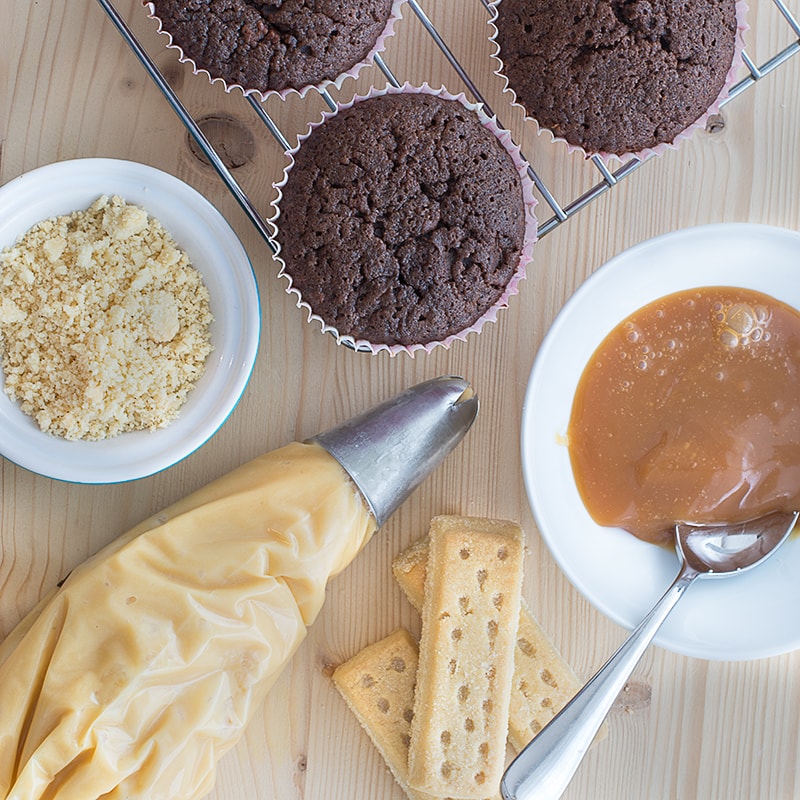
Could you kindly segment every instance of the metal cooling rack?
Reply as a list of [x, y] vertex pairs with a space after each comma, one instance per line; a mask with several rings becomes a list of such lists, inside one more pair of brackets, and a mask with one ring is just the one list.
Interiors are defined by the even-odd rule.
[[[235, 179], [195, 120], [185, 107], [110, 0], [97, 0], [188, 130], [188, 131], [273, 252], [277, 250], [270, 228], [251, 200]], [[594, 200], [641, 166], [645, 162], [633, 157], [611, 171], [599, 157], [595, 156], [586, 161], [597, 173], [596, 182], [590, 189], [572, 200], [561, 202], [528, 162], [528, 172], [544, 202], [551, 210], [552, 216], [538, 226], [539, 239], [572, 217]], [[723, 105], [731, 101], [800, 51], [800, 21], [782, 0], [772, 0], [795, 40], [758, 66], [745, 51], [742, 57], [749, 73], [732, 88]], [[407, 0], [408, 6], [472, 95], [475, 101], [482, 105], [488, 116], [496, 116], [476, 85], [416, 0]], [[254, 111], [285, 152], [292, 148], [290, 143], [259, 101], [251, 95], [246, 98]], [[391, 71], [381, 56], [377, 55], [373, 61], [391, 85], [400, 86], [402, 82]], [[319, 93], [330, 109], [335, 111], [336, 103], [325, 89]], [[479, 0], [488, 12], [493, 12], [488, 0]]]

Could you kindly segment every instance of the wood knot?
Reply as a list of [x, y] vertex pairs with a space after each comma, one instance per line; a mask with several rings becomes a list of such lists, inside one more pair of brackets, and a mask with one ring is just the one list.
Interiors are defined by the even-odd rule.
[[170, 61], [160, 68], [162, 74], [166, 82], [176, 91], [180, 90], [184, 82], [185, 69], [184, 65], [173, 61]]
[[324, 677], [330, 679], [335, 671], [338, 665], [325, 656], [321, 656], [318, 662], [318, 666], [321, 673]]
[[131, 95], [137, 90], [138, 86], [136, 81], [130, 77], [124, 77], [118, 82], [119, 90], [121, 95]]
[[[255, 139], [252, 133], [243, 123], [231, 116], [223, 114], [213, 114], [197, 120], [198, 125], [220, 158], [228, 169], [234, 169], [243, 166], [252, 160], [255, 154]], [[188, 144], [192, 154], [202, 163], [211, 166], [204, 153], [192, 136], [187, 135]]]
[[709, 116], [706, 122], [706, 127], [705, 125], [706, 132], [712, 135], [721, 133], [725, 127], [725, 120], [721, 114], [715, 114]]

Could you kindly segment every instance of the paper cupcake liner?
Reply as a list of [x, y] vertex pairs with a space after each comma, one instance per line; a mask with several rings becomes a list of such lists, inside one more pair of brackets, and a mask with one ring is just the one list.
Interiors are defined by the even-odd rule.
[[263, 102], [269, 97], [278, 96], [282, 100], [291, 95], [297, 95], [303, 99], [312, 89], [320, 92], [332, 88], [339, 89], [348, 78], [357, 78], [362, 69], [372, 64], [376, 55], [384, 52], [388, 41], [394, 34], [395, 25], [402, 17], [402, 8], [408, 0], [394, 0], [386, 26], [367, 55], [347, 70], [332, 79], [326, 79], [315, 84], [311, 84], [298, 88], [290, 87], [280, 90], [265, 90], [245, 87], [237, 83], [230, 83], [220, 76], [212, 76], [208, 70], [197, 65], [193, 59], [186, 55], [181, 47], [174, 42], [172, 35], [164, 26], [155, 9], [154, 3], [149, 0], [141, 0], [148, 12], [148, 17], [156, 21], [158, 33], [164, 35], [167, 39], [166, 47], [177, 51], [179, 62], [190, 64], [195, 75], [205, 75], [212, 84], [220, 83], [226, 92], [238, 90], [245, 96], [255, 96]]
[[449, 100], [457, 101], [476, 114], [481, 124], [493, 133], [510, 156], [521, 178], [525, 216], [525, 232], [518, 265], [500, 298], [471, 325], [443, 339], [427, 343], [409, 345], [374, 343], [341, 333], [312, 310], [302, 297], [300, 291], [293, 287], [291, 275], [280, 254], [280, 244], [275, 257], [280, 266], [278, 277], [288, 280], [287, 292], [296, 296], [298, 308], [305, 309], [308, 321], [318, 323], [323, 333], [334, 335], [337, 342], [357, 351], [375, 354], [386, 350], [392, 357], [402, 352], [412, 356], [421, 351], [428, 353], [438, 347], [448, 349], [455, 341], [465, 341], [470, 334], [479, 333], [486, 323], [495, 322], [500, 311], [508, 306], [510, 298], [519, 293], [519, 284], [526, 276], [527, 265], [532, 261], [533, 248], [537, 238], [536, 200], [533, 191], [533, 182], [529, 175], [528, 164], [517, 145], [513, 142], [510, 132], [500, 127], [495, 117], [488, 116], [480, 105], [470, 102], [463, 93], [454, 96], [444, 88], [434, 89], [426, 83], [419, 86], [406, 83], [399, 87], [388, 86], [382, 89], [371, 88], [367, 94], [354, 96], [349, 102], [338, 104], [336, 111], [323, 111], [321, 120], [309, 124], [307, 132], [299, 137], [297, 146], [286, 152], [289, 158], [282, 180], [274, 185], [278, 193], [272, 203], [275, 212], [269, 221], [277, 235], [283, 189], [289, 178], [295, 155], [312, 132], [336, 114], [362, 101], [386, 94], [425, 93]]
[[669, 150], [676, 150], [681, 142], [691, 139], [697, 130], [705, 128], [709, 118], [719, 113], [722, 104], [728, 96], [730, 89], [736, 82], [739, 71], [743, 65], [744, 35], [749, 28], [745, 18], [749, 9], [746, 0], [736, 0], [735, 13], [737, 24], [732, 62], [723, 85], [715, 101], [700, 117], [677, 134], [671, 142], [666, 142], [634, 152], [620, 153], [594, 152], [569, 142], [538, 122], [519, 100], [515, 91], [510, 85], [508, 79], [503, 70], [504, 64], [497, 39], [498, 31], [496, 24], [498, 16], [498, 7], [503, 0], [490, 0], [489, 5], [491, 12], [489, 23], [493, 33], [489, 38], [495, 48], [492, 58], [499, 64], [494, 73], [504, 80], [504, 90], [512, 96], [512, 105], [521, 109], [526, 119], [536, 124], [540, 133], [545, 132], [550, 135], [551, 141], [564, 144], [569, 154], [577, 152], [587, 159], [598, 156], [607, 167], [615, 160], [622, 162], [631, 158], [636, 158], [642, 161], [650, 157], [662, 155]]

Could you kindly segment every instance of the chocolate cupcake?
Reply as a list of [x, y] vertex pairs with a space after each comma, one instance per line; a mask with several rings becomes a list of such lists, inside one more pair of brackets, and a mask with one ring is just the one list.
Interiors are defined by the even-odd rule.
[[179, 50], [181, 60], [192, 63], [196, 72], [206, 72], [212, 81], [222, 81], [227, 90], [237, 87], [248, 93], [269, 94], [304, 93], [313, 86], [340, 85], [346, 76], [353, 76], [381, 50], [399, 16], [402, 0], [350, 0], [314, 2], [310, 0], [277, 0], [269, 3], [256, 0], [144, 0], [151, 16], [159, 21], [159, 32], [169, 35], [169, 46]]
[[588, 155], [615, 156], [634, 154], [643, 158], [686, 137], [720, 107], [740, 63], [745, 7], [732, 0], [510, 0], [497, 0], [493, 22], [501, 73], [527, 115], [552, 134]]
[[462, 339], [491, 319], [517, 289], [535, 239], [534, 201], [525, 163], [505, 132], [463, 99], [427, 88], [404, 87], [359, 97], [313, 127], [291, 154], [276, 204], [275, 226], [282, 272], [301, 305], [341, 342], [369, 351], [411, 352]]

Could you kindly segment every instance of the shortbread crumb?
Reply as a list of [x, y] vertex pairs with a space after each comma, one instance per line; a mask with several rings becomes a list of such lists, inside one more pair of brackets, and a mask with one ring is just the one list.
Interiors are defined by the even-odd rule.
[[209, 326], [212, 320], [209, 295], [202, 278], [160, 223], [142, 209], [119, 198], [102, 196], [87, 209], [40, 222], [0, 255], [0, 349], [6, 394], [46, 432], [72, 440], [99, 440], [130, 430], [154, 430], [172, 422], [205, 368], [205, 361], [212, 349]]

